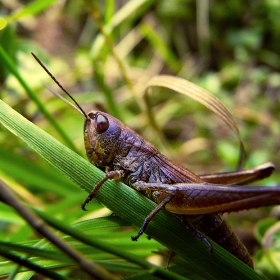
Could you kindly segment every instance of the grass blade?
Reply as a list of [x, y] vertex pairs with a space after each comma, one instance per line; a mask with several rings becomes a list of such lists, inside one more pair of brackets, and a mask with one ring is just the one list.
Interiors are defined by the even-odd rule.
[[195, 100], [203, 105], [209, 109], [222, 119], [236, 135], [238, 137], [240, 144], [240, 149], [239, 160], [238, 164], [237, 169], [243, 169], [245, 164], [246, 154], [244, 145], [237, 125], [232, 115], [222, 103], [214, 96], [205, 90], [198, 86], [193, 83], [181, 78], [172, 76], [162, 75], [153, 77], [148, 83], [146, 89], [146, 98], [148, 98], [147, 91], [150, 87], [164, 87], [185, 95]]

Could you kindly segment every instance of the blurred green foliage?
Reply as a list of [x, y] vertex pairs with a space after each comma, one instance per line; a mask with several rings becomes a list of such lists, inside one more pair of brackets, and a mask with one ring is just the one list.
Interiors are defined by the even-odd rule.
[[[55, 120], [56, 125], [51, 124], [8, 68], [4, 66], [3, 58], [0, 56], [0, 97], [29, 120], [64, 143], [70, 140], [79, 152], [84, 155], [83, 132], [83, 118], [44, 87], [45, 82], [57, 90], [54, 84], [29, 53], [34, 52], [60, 82], [74, 97], [86, 111], [96, 108], [104, 110], [120, 118], [174, 160], [183, 164], [196, 173], [204, 173], [234, 170], [238, 158], [238, 142], [233, 133], [212, 113], [197, 102], [167, 90], [152, 90], [151, 106], [162, 137], [157, 137], [157, 133], [147, 117], [142, 92], [150, 78], [159, 74], [174, 75], [191, 81], [212, 93], [224, 103], [236, 119], [247, 150], [247, 168], [252, 167], [267, 161], [273, 162], [276, 166], [276, 173], [261, 183], [272, 185], [280, 182], [280, 96], [280, 2], [275, 0], [235, 1], [184, 0], [164, 1], [141, 0], [121, 1], [1, 1], [0, 6], [1, 22], [7, 23], [0, 32], [0, 45], [16, 65], [16, 69], [47, 111]], [[0, 175], [27, 203], [47, 210], [70, 224], [88, 217], [78, 208], [85, 195], [69, 181], [53, 169], [16, 137], [0, 126]], [[267, 237], [262, 228], [270, 229], [274, 223], [267, 223], [256, 226], [259, 244], [254, 238], [252, 227], [264, 217], [279, 217], [279, 211], [277, 207], [271, 210], [263, 209], [242, 214], [242, 228], [234, 220], [234, 214], [230, 222], [235, 226], [252, 254], [256, 252], [255, 265], [270, 279], [278, 279], [280, 264], [276, 257], [279, 252], [277, 242], [272, 240], [269, 247], [261, 249], [261, 243]], [[0, 204], [0, 240], [36, 242], [32, 237], [30, 228], [5, 205]], [[146, 246], [141, 254], [147, 258], [158, 245], [155, 241], [151, 247]], [[92, 202], [91, 209], [100, 209], [102, 205]], [[69, 191], [66, 195], [60, 185], [67, 185]], [[137, 271], [130, 267], [132, 275]], [[130, 233], [124, 236], [129, 239]]]

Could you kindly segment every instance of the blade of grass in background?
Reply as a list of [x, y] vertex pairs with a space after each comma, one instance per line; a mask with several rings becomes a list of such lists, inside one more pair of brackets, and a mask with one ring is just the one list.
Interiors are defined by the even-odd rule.
[[149, 41], [151, 45], [158, 53], [159, 54], [174, 73], [178, 73], [181, 69], [182, 65], [180, 61], [173, 53], [170, 47], [166, 43], [159, 35], [154, 28], [151, 27], [147, 22], [140, 24], [139, 29], [143, 36], [143, 37]]
[[25, 81], [21, 76], [17, 70], [16, 66], [0, 45], [0, 57], [5, 64], [5, 65], [9, 70], [17, 79], [18, 81], [26, 91], [26, 92], [29, 96], [35, 103], [40, 111], [49, 121], [55, 129], [56, 129], [63, 139], [72, 150], [77, 151], [76, 147], [74, 146], [72, 141], [71, 140], [64, 131], [59, 125], [56, 121], [54, 117], [47, 111], [45, 107], [40, 100]]
[[[133, 1], [128, 1], [125, 5], [118, 10], [110, 20], [104, 27], [108, 35], [118, 26], [125, 21], [130, 20], [135, 20], [142, 16], [143, 11], [149, 8], [155, 1], [153, 0], [131, 0]], [[94, 41], [90, 51], [90, 56], [93, 61], [95, 61], [98, 57], [105, 43], [105, 39], [101, 33]], [[91, 7], [92, 5], [91, 1], [85, 1], [86, 6], [87, 6]], [[110, 6], [108, 5], [108, 9], [110, 9]]]
[[[148, 82], [145, 96], [147, 104], [149, 104], [148, 97], [148, 89], [151, 87], [164, 87], [185, 95], [193, 99], [202, 104], [213, 112], [224, 121], [235, 134], [238, 138], [240, 143], [240, 149], [239, 160], [238, 164], [237, 169], [243, 169], [244, 165], [245, 165], [246, 155], [245, 147], [242, 139], [237, 125], [232, 115], [222, 103], [214, 96], [205, 90], [201, 88], [193, 83], [181, 78], [170, 76], [164, 75], [159, 76], [155, 76]], [[152, 113], [149, 113], [151, 117], [152, 117]]]
[[57, 0], [46, 0], [44, 1], [38, 0], [30, 3], [17, 10], [11, 15], [7, 17], [6, 18], [7, 22], [9, 22], [9, 23], [13, 21], [19, 20], [26, 17], [33, 16], [46, 9], [52, 5]]

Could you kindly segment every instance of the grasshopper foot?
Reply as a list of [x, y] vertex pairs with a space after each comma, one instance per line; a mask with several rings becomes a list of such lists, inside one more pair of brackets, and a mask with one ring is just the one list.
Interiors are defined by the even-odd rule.
[[142, 227], [136, 236], [131, 236], [132, 241], [137, 241], [138, 239], [144, 232], [142, 229]]
[[88, 211], [85, 207], [87, 203], [84, 202], [81, 206], [81, 209], [84, 211]]

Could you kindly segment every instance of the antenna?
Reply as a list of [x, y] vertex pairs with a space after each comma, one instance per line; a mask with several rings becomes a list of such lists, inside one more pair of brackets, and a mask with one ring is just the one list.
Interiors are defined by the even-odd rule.
[[77, 104], [74, 104], [69, 101], [65, 98], [59, 93], [52, 88], [48, 85], [44, 83], [43, 83], [46, 88], [55, 95], [66, 103], [68, 104], [76, 110], [81, 114], [84, 115], [83, 112], [81, 112], [79, 108], [76, 107], [78, 106], [74, 106]]
[[[76, 110], [77, 108], [87, 119], [87, 115], [81, 107], [77, 102], [63, 87], [51, 73], [44, 65], [35, 54], [31, 52], [32, 55], [41, 66], [48, 74], [59, 87], [64, 91], [75, 104], [77, 106]], [[63, 100], [66, 101], [63, 97], [56, 93], [57, 92], [52, 91], [52, 92]], [[68, 102], [67, 102], [68, 104], [70, 103]], [[70, 104], [72, 105], [71, 102]]]

